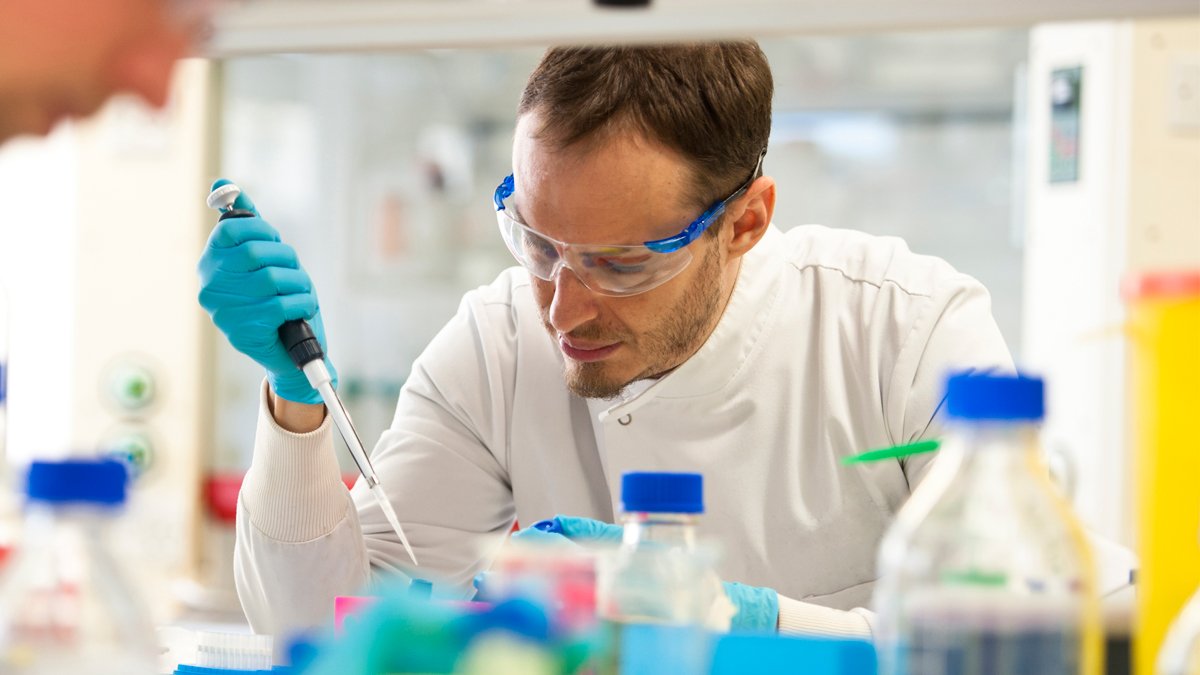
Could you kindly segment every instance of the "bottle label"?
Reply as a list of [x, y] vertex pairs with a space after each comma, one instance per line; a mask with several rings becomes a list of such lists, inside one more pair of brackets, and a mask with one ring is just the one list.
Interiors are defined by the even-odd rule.
[[1015, 630], [1000, 630], [942, 623], [935, 625], [915, 625], [909, 633], [907, 643], [901, 647], [902, 672], [908, 675], [967, 675], [975, 673], [1001, 675], [1014, 675], [1034, 673], [1078, 673], [1081, 646], [1078, 633], [1062, 627], [1033, 627]]
[[1074, 673], [1079, 671], [1082, 653], [1079, 604], [1077, 599], [1069, 597], [1014, 595], [999, 589], [994, 594], [978, 589], [974, 592], [959, 589], [955, 600], [942, 593], [917, 595], [905, 620], [898, 652], [899, 672], [908, 675], [1022, 675], [1032, 673]]

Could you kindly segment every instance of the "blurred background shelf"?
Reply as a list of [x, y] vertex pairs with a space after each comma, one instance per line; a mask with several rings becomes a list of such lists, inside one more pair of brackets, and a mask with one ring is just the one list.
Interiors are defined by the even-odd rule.
[[253, 0], [231, 7], [218, 17], [216, 37], [208, 53], [217, 57], [288, 52], [334, 52], [463, 47], [507, 47], [536, 45], [689, 40], [744, 36], [812, 35], [982, 27], [1027, 26], [1046, 21], [1071, 21], [1197, 14], [1195, 0], [838, 0], [653, 0], [648, 8], [603, 8], [585, 0]]

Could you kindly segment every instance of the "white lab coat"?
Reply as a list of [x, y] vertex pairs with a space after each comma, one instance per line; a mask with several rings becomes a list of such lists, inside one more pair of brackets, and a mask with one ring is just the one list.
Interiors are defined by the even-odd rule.
[[962, 368], [1011, 368], [1011, 358], [991, 314], [989, 297], [982, 285], [937, 258], [915, 255], [899, 240], [807, 225], [782, 233], [773, 227], [744, 259], [732, 297], [714, 333], [690, 360], [628, 400], [583, 400], [571, 394], [562, 380], [562, 354], [540, 321], [526, 272], [516, 267], [464, 297], [457, 314], [419, 357], [401, 394], [392, 426], [380, 439], [371, 456], [421, 563], [415, 570], [361, 481], [349, 494], [339, 480], [329, 421], [310, 434], [291, 434], [276, 426], [263, 401], [253, 460], [239, 499], [235, 572], [239, 597], [255, 631], [279, 633], [328, 619], [336, 594], [352, 594], [382, 572], [397, 570], [441, 582], [439, 592], [471, 593], [471, 578], [486, 567], [516, 518], [524, 525], [561, 513], [612, 521], [619, 508], [620, 476], [630, 470], [702, 471], [706, 509], [700, 529], [723, 549], [721, 578], [776, 589], [781, 597], [781, 624], [787, 628], [797, 600], [842, 610], [867, 607], [876, 572], [876, 548], [886, 528], [933, 455], [843, 467], [844, 456], [936, 435], [935, 420], [947, 371]]

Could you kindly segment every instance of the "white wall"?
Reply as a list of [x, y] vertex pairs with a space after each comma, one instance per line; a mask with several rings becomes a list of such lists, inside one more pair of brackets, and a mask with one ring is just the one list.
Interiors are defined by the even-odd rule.
[[1133, 24], [1130, 48], [1132, 69], [1129, 128], [1131, 137], [1128, 168], [1130, 180], [1127, 265], [1131, 271], [1173, 269], [1200, 269], [1200, 16], [1189, 19], [1140, 21]]
[[72, 419], [70, 409], [74, 387], [74, 354], [76, 254], [76, 196], [75, 192], [76, 132], [66, 124], [46, 139], [16, 139], [0, 148], [0, 203], [5, 205], [0, 224], [0, 279], [9, 304], [7, 327], [9, 348], [7, 461], [14, 467], [24, 466], [33, 457], [65, 454], [71, 447]]

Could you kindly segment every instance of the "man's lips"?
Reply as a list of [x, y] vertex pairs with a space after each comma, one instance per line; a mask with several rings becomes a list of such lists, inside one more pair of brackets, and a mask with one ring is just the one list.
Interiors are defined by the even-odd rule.
[[594, 343], [570, 339], [566, 337], [559, 337], [560, 350], [568, 357], [579, 362], [592, 362], [605, 359], [621, 347], [621, 342], [611, 343]]

